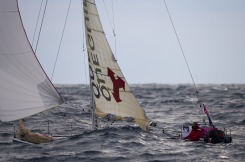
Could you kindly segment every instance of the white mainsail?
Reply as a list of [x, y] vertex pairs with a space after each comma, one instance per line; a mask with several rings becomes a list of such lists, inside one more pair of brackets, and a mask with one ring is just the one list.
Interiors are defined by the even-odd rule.
[[0, 0], [0, 121], [10, 121], [15, 120], [29, 116], [43, 111], [59, 105], [64, 102], [45, 73], [35, 55], [29, 42], [24, 29], [20, 15], [17, 0]]
[[92, 91], [93, 103], [95, 111], [96, 116], [104, 117], [109, 114], [115, 115], [118, 119], [133, 118], [136, 124], [137, 124], [144, 130], [148, 130], [148, 126], [150, 122], [144, 111], [140, 106], [135, 97], [132, 93], [120, 69], [118, 64], [115, 59], [111, 49], [108, 43], [103, 30], [100, 20], [95, 2], [95, 0], [83, 0], [84, 11], [85, 29], [87, 49], [89, 65], [90, 81]]

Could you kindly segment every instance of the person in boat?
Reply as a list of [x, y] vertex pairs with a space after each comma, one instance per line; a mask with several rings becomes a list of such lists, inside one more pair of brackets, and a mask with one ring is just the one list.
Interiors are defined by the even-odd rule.
[[17, 138], [23, 141], [27, 141], [28, 142], [37, 144], [42, 143], [47, 143], [53, 141], [54, 139], [50, 136], [43, 135], [39, 133], [33, 133], [28, 129], [26, 128], [22, 119], [20, 119], [19, 122], [19, 129], [18, 133]]
[[191, 141], [199, 141], [202, 135], [202, 131], [197, 122], [193, 122], [192, 129], [192, 130], [189, 135], [184, 138], [184, 140]]
[[200, 128], [197, 122], [193, 122], [192, 129], [191, 133], [183, 139], [185, 140], [192, 141], [199, 141], [202, 137], [204, 140], [204, 142], [209, 143], [214, 143], [214, 144], [223, 142], [226, 143], [230, 143], [232, 142], [232, 138], [230, 137], [225, 137], [225, 135], [224, 131], [218, 129], [214, 127], [202, 127]]

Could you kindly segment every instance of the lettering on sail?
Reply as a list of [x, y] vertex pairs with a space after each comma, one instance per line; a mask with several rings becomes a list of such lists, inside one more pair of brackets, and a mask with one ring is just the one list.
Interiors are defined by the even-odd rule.
[[[107, 101], [111, 101], [111, 96], [108, 89], [105, 85], [105, 80], [102, 78], [105, 76], [103, 76], [98, 57], [98, 55], [96, 52], [96, 45], [93, 38], [92, 34], [92, 30], [89, 26], [89, 14], [87, 8], [88, 7], [87, 2], [86, 0], [83, 1], [84, 5], [84, 10], [85, 20], [86, 32], [87, 42], [89, 47], [87, 49], [88, 53], [89, 69], [91, 84], [93, 91], [95, 97], [97, 98], [104, 97]], [[93, 68], [94, 66], [94, 70]]]

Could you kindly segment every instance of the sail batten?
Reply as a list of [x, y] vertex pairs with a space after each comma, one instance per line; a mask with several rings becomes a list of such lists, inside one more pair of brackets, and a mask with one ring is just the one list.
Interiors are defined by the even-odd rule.
[[11, 121], [30, 116], [57, 106], [63, 103], [63, 100], [53, 85], [44, 71], [36, 57], [25, 32], [19, 12], [17, 0], [0, 0], [0, 72], [0, 121]]
[[92, 98], [94, 109], [96, 116], [103, 117], [110, 115], [112, 115], [121, 120], [130, 118], [144, 130], [148, 130], [149, 119], [148, 118], [131, 91], [129, 86], [114, 56], [107, 40], [105, 36], [104, 32], [96, 6], [95, 0], [83, 0], [84, 8], [84, 15], [85, 29], [86, 41], [88, 57], [89, 67], [90, 81], [92, 92]]

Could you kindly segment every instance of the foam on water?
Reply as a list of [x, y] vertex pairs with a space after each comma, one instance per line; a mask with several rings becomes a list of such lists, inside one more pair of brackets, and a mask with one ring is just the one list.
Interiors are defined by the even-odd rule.
[[221, 128], [228, 126], [232, 129], [233, 143], [229, 144], [210, 144], [191, 142], [186, 142], [167, 138], [162, 132], [162, 128], [171, 133], [178, 133], [182, 124], [189, 123], [202, 119], [202, 112], [196, 102], [195, 93], [191, 85], [180, 85], [143, 84], [139, 85], [132, 85], [132, 89], [141, 106], [144, 108], [148, 117], [159, 123], [157, 128], [148, 133], [144, 132], [139, 128], [134, 125], [124, 126], [115, 125], [109, 128], [92, 131], [89, 123], [91, 122], [89, 110], [90, 104], [90, 99], [89, 86], [85, 85], [58, 85], [58, 90], [64, 98], [67, 103], [60, 107], [26, 118], [26, 126], [36, 132], [47, 133], [47, 121], [49, 121], [51, 134], [75, 135], [68, 139], [55, 141], [47, 144], [32, 145], [28, 145], [20, 143], [12, 143], [12, 139], [13, 125], [17, 125], [17, 122], [0, 123], [0, 161], [102, 161], [243, 161], [245, 158], [245, 144], [244, 140], [245, 128], [245, 85], [200, 85], [199, 92], [201, 98], [206, 105], [216, 126]]

